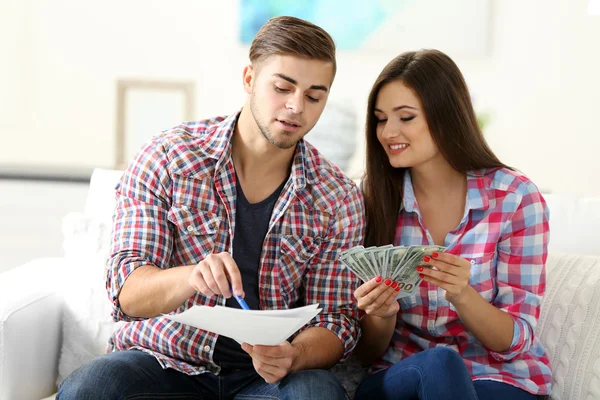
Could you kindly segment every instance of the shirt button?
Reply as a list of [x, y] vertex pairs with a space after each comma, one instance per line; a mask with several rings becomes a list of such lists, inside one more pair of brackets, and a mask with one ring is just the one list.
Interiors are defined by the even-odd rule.
[[194, 231], [194, 227], [192, 225], [188, 225], [187, 230], [189, 232], [190, 232]]
[[209, 345], [205, 345], [203, 349], [204, 351], [208, 353], [209, 351], [210, 353], [211, 347]]

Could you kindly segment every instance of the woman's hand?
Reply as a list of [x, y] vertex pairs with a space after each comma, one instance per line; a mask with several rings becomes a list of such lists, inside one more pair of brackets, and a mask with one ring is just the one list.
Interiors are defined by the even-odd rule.
[[389, 278], [384, 280], [379, 276], [364, 283], [355, 291], [354, 295], [358, 302], [359, 309], [364, 310], [366, 314], [382, 318], [388, 318], [397, 314], [399, 310], [399, 304], [395, 298], [400, 290], [397, 282], [392, 282]]
[[461, 303], [461, 301], [470, 288], [471, 266], [470, 261], [451, 254], [434, 252], [431, 257], [427, 256], [424, 257], [424, 262], [434, 267], [434, 269], [418, 266], [417, 270], [425, 281], [433, 284], [445, 290], [445, 299], [456, 306]]

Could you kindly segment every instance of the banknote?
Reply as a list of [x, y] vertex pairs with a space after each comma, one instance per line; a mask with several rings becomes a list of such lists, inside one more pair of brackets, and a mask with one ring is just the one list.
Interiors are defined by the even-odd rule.
[[391, 279], [399, 284], [400, 288], [397, 298], [413, 295], [423, 280], [416, 268], [420, 266], [432, 268], [422, 259], [426, 256], [430, 256], [435, 252], [443, 252], [446, 247], [434, 245], [422, 245], [400, 246], [387, 245], [387, 246], [370, 247], [356, 246], [341, 253], [339, 258], [342, 263], [360, 279], [365, 282], [378, 276]]

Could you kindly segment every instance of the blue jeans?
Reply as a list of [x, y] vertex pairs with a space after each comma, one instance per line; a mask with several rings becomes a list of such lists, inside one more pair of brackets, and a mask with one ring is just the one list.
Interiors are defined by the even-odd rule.
[[386, 370], [380, 371], [366, 378], [357, 389], [355, 400], [368, 399], [378, 399], [435, 400], [439, 399], [450, 400], [458, 399], [463, 400], [531, 400], [542, 398], [508, 384], [487, 380], [472, 381], [470, 374], [460, 355], [454, 350], [443, 347], [438, 347], [418, 353], [395, 364]]
[[307, 370], [292, 374], [275, 384], [268, 384], [252, 369], [233, 372], [224, 376], [207, 373], [191, 376], [172, 369], [163, 369], [154, 357], [141, 351], [132, 350], [110, 353], [97, 358], [75, 371], [60, 385], [57, 400], [75, 399], [79, 400], [94, 399], [110, 400], [133, 399], [241, 399], [328, 399], [347, 399], [345, 392], [339, 381], [331, 372], [323, 370]]

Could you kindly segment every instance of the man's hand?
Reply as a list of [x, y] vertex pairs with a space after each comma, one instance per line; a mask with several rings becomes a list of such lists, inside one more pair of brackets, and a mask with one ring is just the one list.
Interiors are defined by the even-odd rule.
[[257, 372], [267, 383], [272, 384], [278, 382], [290, 373], [295, 359], [299, 353], [298, 349], [287, 341], [278, 346], [269, 346], [257, 345], [253, 346], [246, 343], [242, 343], [242, 349], [248, 353], [252, 358], [254, 367]]
[[234, 293], [239, 296], [244, 297], [245, 295], [243, 289], [241, 275], [238, 267], [234, 260], [228, 252], [222, 252], [218, 254], [211, 254], [195, 266], [189, 275], [188, 282], [191, 287], [207, 296], [222, 295], [226, 298], [230, 298], [232, 294], [230, 288], [230, 282]]

